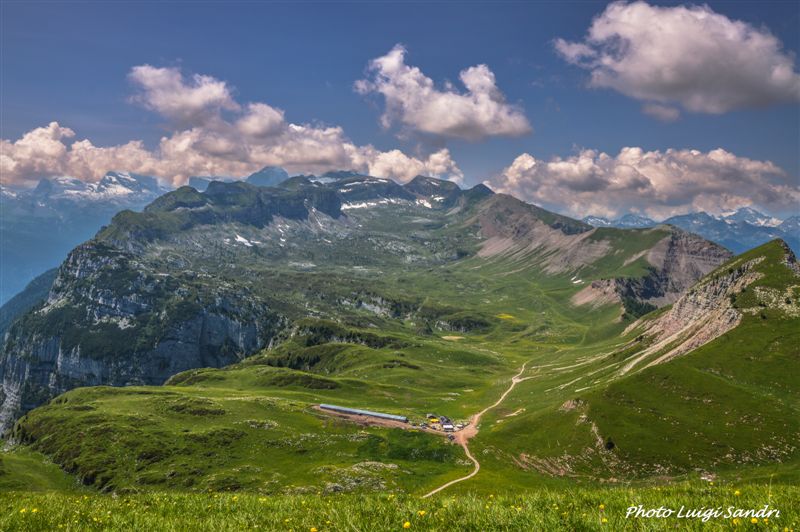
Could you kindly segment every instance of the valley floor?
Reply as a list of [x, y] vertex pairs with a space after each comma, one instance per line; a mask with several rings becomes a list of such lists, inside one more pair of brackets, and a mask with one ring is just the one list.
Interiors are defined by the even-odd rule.
[[[201, 530], [230, 531], [247, 529], [320, 532], [338, 530], [448, 530], [471, 531], [511, 530], [800, 530], [800, 487], [783, 485], [763, 486], [703, 483], [683, 483], [664, 487], [633, 488], [586, 488], [540, 489], [514, 495], [493, 494], [450, 496], [439, 496], [426, 499], [401, 494], [274, 496], [226, 493], [191, 494], [175, 492], [112, 496], [94, 493], [12, 492], [0, 493], [0, 530], [125, 530]], [[699, 518], [625, 518], [629, 507], [639, 505], [645, 510], [653, 508], [683, 509], [721, 508], [722, 516], [703, 521]], [[725, 516], [729, 511], [762, 509], [766, 506], [781, 513], [767, 518]]]

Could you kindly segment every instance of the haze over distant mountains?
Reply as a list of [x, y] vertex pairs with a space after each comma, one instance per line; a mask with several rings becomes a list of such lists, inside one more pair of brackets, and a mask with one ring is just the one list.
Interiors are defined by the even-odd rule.
[[92, 236], [118, 212], [124, 209], [138, 210], [169, 190], [152, 177], [122, 172], [108, 172], [98, 183], [89, 183], [70, 177], [43, 178], [34, 189], [27, 190], [4, 187], [0, 188], [2, 211], [0, 218], [0, 240], [3, 252], [0, 256], [0, 302], [4, 302], [24, 288], [34, 277], [59, 264], [74, 246]]
[[652, 227], [659, 224], [669, 224], [699, 235], [726, 247], [735, 253], [740, 253], [777, 238], [783, 238], [797, 254], [800, 249], [800, 216], [795, 215], [784, 220], [769, 216], [749, 207], [742, 207], [736, 211], [714, 216], [704, 212], [696, 212], [673, 216], [660, 222], [641, 215], [628, 214], [616, 219], [610, 219], [598, 216], [588, 216], [583, 219], [584, 222], [596, 227], [639, 228]]

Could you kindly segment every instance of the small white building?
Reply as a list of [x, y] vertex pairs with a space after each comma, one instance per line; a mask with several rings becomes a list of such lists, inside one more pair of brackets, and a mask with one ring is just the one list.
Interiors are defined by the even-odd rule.
[[448, 423], [442, 425], [442, 429], [446, 432], [452, 432], [454, 431], [454, 427], [452, 424]]

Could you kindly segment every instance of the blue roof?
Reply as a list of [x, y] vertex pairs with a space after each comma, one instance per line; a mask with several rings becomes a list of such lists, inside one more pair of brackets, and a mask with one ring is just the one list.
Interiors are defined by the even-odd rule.
[[370, 416], [375, 417], [399, 421], [403, 422], [407, 422], [408, 418], [404, 416], [395, 415], [383, 413], [360, 409], [346, 407], [327, 404], [320, 404], [320, 408], [330, 410], [353, 414]]

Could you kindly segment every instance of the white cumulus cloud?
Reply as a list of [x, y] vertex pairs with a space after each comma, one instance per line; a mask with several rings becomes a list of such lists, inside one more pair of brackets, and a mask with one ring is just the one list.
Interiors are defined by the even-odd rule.
[[194, 75], [187, 79], [178, 69], [144, 65], [132, 68], [129, 77], [138, 90], [133, 100], [167, 119], [173, 126], [173, 131], [162, 138], [153, 150], [137, 139], [121, 145], [102, 147], [85, 138], [74, 142], [75, 132], [54, 121], [47, 126], [33, 129], [16, 141], [0, 140], [0, 168], [4, 184], [33, 184], [44, 175], [68, 175], [89, 181], [98, 181], [108, 170], [124, 170], [157, 176], [176, 185], [184, 184], [191, 175], [244, 176], [266, 165], [282, 166], [291, 172], [321, 172], [337, 169], [350, 169], [406, 181], [420, 173], [458, 180], [464, 177], [447, 149], [418, 157], [407, 155], [399, 150], [381, 151], [370, 145], [355, 145], [340, 127], [287, 122], [282, 110], [261, 102], [253, 102], [243, 105], [235, 101], [227, 84], [210, 76]]
[[75, 132], [68, 128], [60, 126], [57, 122], [51, 122], [48, 126], [36, 128], [26, 133], [16, 141], [0, 140], [0, 173], [3, 177], [4, 184], [15, 181], [16, 177], [30, 174], [37, 175], [52, 174], [57, 173], [67, 156], [67, 148], [62, 139], [74, 138]]
[[[734, 20], [715, 12], [708, 6], [688, 6], [660, 7], [639, 2], [614, 2], [593, 20], [584, 42], [570, 42], [560, 38], [555, 41], [555, 49], [567, 61], [590, 71], [590, 86], [613, 89], [636, 99], [662, 104], [675, 103], [692, 112], [717, 114], [740, 108], [765, 106], [771, 104], [800, 101], [800, 75], [795, 70], [794, 56], [784, 50], [781, 41], [765, 28]], [[663, 107], [645, 107], [644, 111], [661, 119], [673, 119], [677, 110]]]
[[385, 111], [380, 120], [386, 129], [397, 123], [407, 130], [444, 137], [472, 140], [478, 140], [493, 136], [520, 136], [531, 132], [532, 128], [521, 107], [507, 103], [503, 94], [498, 88], [494, 74], [487, 65], [477, 65], [461, 71], [460, 79], [467, 91], [463, 93], [448, 83], [441, 90], [419, 68], [405, 64], [406, 49], [398, 44], [387, 54], [369, 62], [367, 78], [355, 82], [355, 90], [361, 94], [378, 93], [385, 99]]
[[450, 180], [459, 183], [463, 182], [463, 175], [451, 157], [449, 150], [445, 148], [431, 154], [427, 158], [423, 159], [409, 156], [401, 151], [396, 149], [386, 152], [382, 152], [370, 147], [358, 148], [353, 160], [371, 175], [391, 178], [401, 182], [409, 181], [418, 175], [438, 176], [436, 175], [448, 175]]
[[191, 80], [188, 84], [179, 69], [154, 67], [148, 64], [132, 67], [128, 77], [141, 91], [133, 96], [133, 100], [156, 112], [181, 124], [190, 125], [204, 122], [214, 117], [222, 110], [238, 110], [239, 106], [234, 100], [226, 83], [210, 76], [196, 74], [192, 76]]
[[795, 211], [800, 200], [800, 189], [797, 180], [769, 161], [760, 161], [737, 156], [722, 149], [705, 152], [690, 150], [647, 151], [637, 147], [625, 147], [615, 156], [593, 150], [583, 150], [570, 157], [541, 160], [527, 153], [520, 155], [503, 171], [486, 182], [493, 190], [510, 194], [530, 202], [580, 218], [590, 214], [614, 217], [629, 212], [642, 213], [657, 219], [696, 210], [702, 210], [714, 214], [749, 205], [757, 205], [777, 213], [787, 213]]

